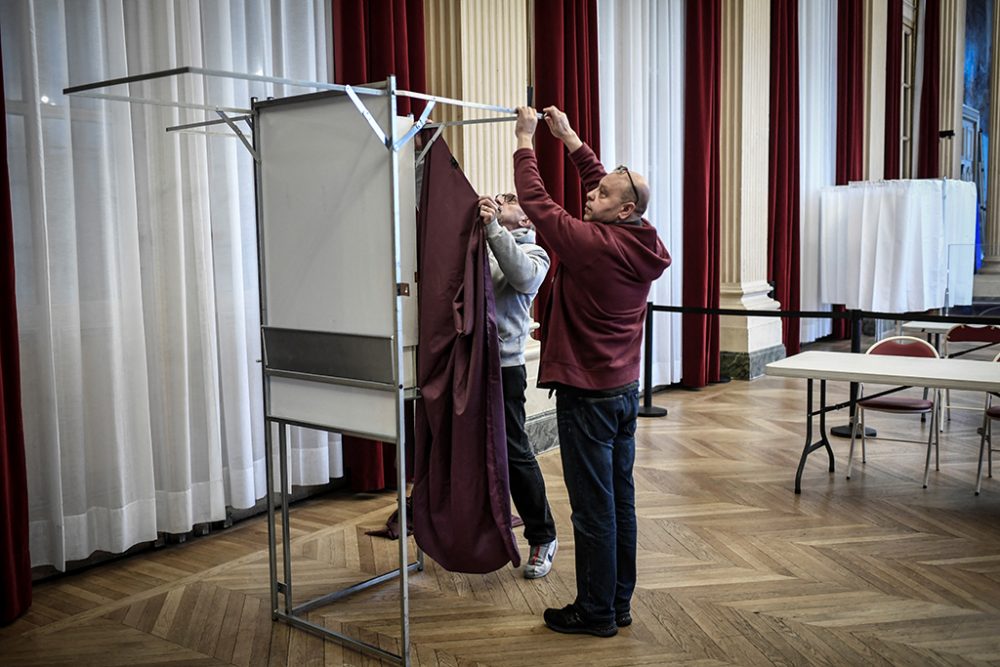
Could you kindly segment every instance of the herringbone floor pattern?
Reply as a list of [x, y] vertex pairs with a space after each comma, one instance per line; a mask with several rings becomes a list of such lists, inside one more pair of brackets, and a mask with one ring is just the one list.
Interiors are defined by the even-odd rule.
[[[528, 581], [510, 567], [484, 576], [452, 574], [429, 562], [426, 571], [411, 576], [411, 626], [414, 664], [442, 666], [477, 665], [926, 665], [1000, 664], [1000, 480], [987, 479], [981, 497], [973, 496], [980, 412], [956, 409], [941, 439], [941, 472], [932, 472], [928, 490], [921, 488], [924, 449], [918, 444], [870, 442], [867, 463], [845, 480], [847, 442], [833, 439], [838, 471], [829, 475], [822, 451], [807, 464], [801, 497], [791, 492], [804, 434], [804, 381], [765, 379], [714, 386], [698, 392], [673, 391], [657, 395], [657, 403], [669, 408], [669, 417], [640, 422], [636, 469], [639, 524], [639, 583], [633, 603], [634, 624], [611, 639], [558, 635], [543, 628], [541, 610], [571, 601], [575, 589], [570, 514], [557, 451], [540, 456], [562, 544], [553, 572], [544, 580]], [[0, 632], [0, 663], [7, 665], [267, 664], [284, 665], [374, 665], [378, 661], [270, 620], [265, 522], [258, 517], [211, 536], [112, 563], [38, 585], [30, 614]], [[383, 524], [394, 503], [393, 495], [356, 496], [335, 494], [301, 503], [292, 510], [296, 602], [327, 593], [394, 566], [396, 543], [364, 535]], [[310, 620], [397, 651], [399, 589], [393, 581], [312, 613]], [[907, 430], [923, 438], [927, 427], [915, 420], [878, 415], [869, 420], [884, 435]], [[952, 400], [972, 408], [982, 405], [980, 396], [955, 394]], [[846, 397], [846, 387], [832, 385], [832, 400]]]

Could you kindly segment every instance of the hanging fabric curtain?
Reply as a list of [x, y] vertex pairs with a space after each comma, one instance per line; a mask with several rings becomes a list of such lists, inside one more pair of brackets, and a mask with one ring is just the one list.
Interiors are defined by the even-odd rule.
[[889, 180], [901, 178], [900, 151], [901, 127], [902, 69], [903, 0], [888, 0], [888, 13], [886, 40], [885, 147], [884, 179]]
[[[837, 136], [836, 185], [842, 185], [863, 179], [864, 111], [863, 46], [864, 17], [862, 0], [840, 0], [838, 7]], [[833, 320], [832, 329], [834, 337], [843, 339], [851, 336], [847, 319]], [[833, 307], [842, 313], [843, 305]]]
[[[607, 93], [600, 98], [600, 141], [605, 167], [624, 164], [646, 176], [653, 192], [645, 217], [650, 220], [670, 252], [675, 267], [682, 266], [684, 125], [685, 3], [648, 0], [624, 3], [613, 0], [598, 0], [599, 88]], [[680, 382], [682, 369], [681, 318], [679, 314], [657, 313], [654, 317], [652, 386]], [[652, 285], [649, 300], [658, 305], [675, 305], [681, 303], [681, 273], [676, 269], [666, 271]]]
[[[63, 86], [185, 66], [328, 81], [326, 38], [316, 27], [329, 21], [324, 0], [288, 3], [277, 12], [265, 0], [238, 0], [226, 3], [2, 3], [0, 10], [4, 31], [3, 58], [12, 76], [4, 81], [13, 208], [22, 397], [30, 506], [31, 564], [59, 567], [99, 550], [119, 553], [162, 532], [187, 533], [194, 524], [225, 519], [227, 506], [252, 508], [265, 492], [255, 209], [252, 160], [232, 135], [165, 133], [164, 127], [204, 120], [205, 112], [62, 96]], [[190, 76], [132, 85], [127, 92], [135, 96], [245, 107], [250, 98], [309, 92], [287, 86]], [[339, 474], [338, 439], [313, 431], [294, 435], [289, 456], [293, 484], [320, 484]]]
[[[554, 104], [566, 113], [570, 123], [583, 141], [600, 155], [599, 94], [599, 80], [596, 0], [548, 0], [534, 3], [535, 106], [540, 109]], [[543, 128], [536, 135], [536, 149], [541, 175], [552, 198], [574, 216], [582, 217], [585, 193], [562, 143]], [[545, 317], [550, 299], [552, 278], [558, 268], [558, 258], [547, 244], [543, 235], [539, 234], [539, 242], [548, 252], [552, 261], [548, 274], [535, 299], [535, 313], [540, 325], [537, 335], [544, 338], [546, 327]]]
[[919, 132], [916, 178], [940, 178], [939, 153], [940, 142], [939, 137], [940, 113], [939, 109], [940, 87], [940, 55], [941, 9], [940, 0], [926, 0], [925, 11], [923, 18], [924, 41], [922, 83], [920, 97]]
[[[822, 188], [834, 185], [837, 149], [837, 27], [838, 5], [836, 0], [828, 2], [799, 2], [799, 63], [800, 147], [799, 152], [801, 197], [800, 238], [801, 242], [800, 275], [800, 307], [804, 310], [830, 310], [820, 297], [819, 271], [821, 257], [819, 205], [819, 196]], [[801, 319], [801, 343], [810, 342], [832, 333], [830, 319]]]
[[[690, 2], [687, 9], [686, 50], [684, 177], [683, 306], [718, 308], [720, 281], [720, 151], [719, 140], [721, 57], [721, 0]], [[683, 319], [683, 385], [690, 387], [700, 387], [719, 379], [719, 320], [717, 315], [684, 314]]]
[[[334, 82], [352, 85], [383, 81], [391, 74], [395, 75], [398, 89], [426, 92], [423, 11], [423, 0], [333, 0], [332, 11], [334, 66]], [[351, 436], [343, 436], [344, 464], [352, 491], [375, 491], [396, 486], [394, 445]], [[420, 113], [424, 107], [423, 101], [399, 97], [397, 110], [399, 114]]]
[[[21, 405], [18, 331], [16, 307], [14, 242], [7, 146], [7, 126], [4, 100], [0, 100], [0, 115], [3, 119], [0, 129], [0, 154], [2, 161], [0, 168], [0, 272], [0, 625], [5, 625], [25, 612], [32, 601], [32, 581], [28, 534], [28, 498]], [[3, 85], [2, 55], [0, 56], [0, 89]]]
[[474, 573], [492, 572], [510, 562], [516, 567], [521, 562], [512, 528], [504, 412], [500, 370], [500, 354], [493, 293], [483, 226], [478, 219], [478, 195], [459, 168], [442, 138], [430, 147], [425, 163], [418, 229], [418, 272], [420, 276], [418, 374], [421, 398], [416, 408], [414, 474], [412, 497], [415, 541], [427, 554], [447, 570]]
[[[800, 310], [799, 292], [800, 288], [799, 175], [798, 0], [771, 0], [770, 138], [769, 163], [768, 234], [768, 278], [774, 285], [775, 298], [783, 310]], [[782, 338], [787, 354], [798, 354], [800, 329], [797, 318], [782, 318]]]

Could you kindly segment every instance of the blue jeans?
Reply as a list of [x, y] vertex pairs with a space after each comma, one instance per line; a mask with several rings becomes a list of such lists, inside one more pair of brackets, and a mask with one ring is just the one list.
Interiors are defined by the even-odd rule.
[[636, 583], [636, 548], [637, 532], [633, 470], [635, 454], [635, 434], [638, 406], [638, 389], [629, 389], [623, 393], [604, 397], [587, 396], [568, 390], [557, 390], [557, 416], [562, 464], [572, 511], [575, 545], [577, 592], [575, 604], [583, 619], [598, 625], [612, 624], [616, 614], [630, 610], [630, 602]]

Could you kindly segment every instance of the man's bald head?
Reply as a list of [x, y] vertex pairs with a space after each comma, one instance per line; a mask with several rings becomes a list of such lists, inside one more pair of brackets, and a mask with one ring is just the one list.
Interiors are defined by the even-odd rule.
[[635, 204], [635, 215], [641, 218], [647, 209], [650, 197], [650, 189], [647, 181], [644, 176], [634, 171], [629, 171], [625, 180], [627, 180], [630, 175], [632, 183], [628, 183], [630, 193], [634, 195]]

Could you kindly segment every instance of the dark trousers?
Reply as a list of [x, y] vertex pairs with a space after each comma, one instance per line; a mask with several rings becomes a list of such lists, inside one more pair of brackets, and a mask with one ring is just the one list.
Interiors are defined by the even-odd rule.
[[613, 396], [594, 397], [563, 390], [557, 391], [557, 415], [563, 472], [571, 506], [574, 531], [577, 592], [575, 603], [582, 617], [596, 624], [612, 624], [616, 614], [630, 610], [630, 602], [636, 583], [636, 552], [637, 530], [633, 473], [638, 397], [638, 389], [631, 389]]
[[525, 405], [526, 371], [524, 365], [501, 368], [505, 416], [510, 492], [517, 511], [524, 523], [524, 536], [531, 546], [545, 544], [556, 539], [555, 526], [547, 500], [544, 480], [525, 431]]

